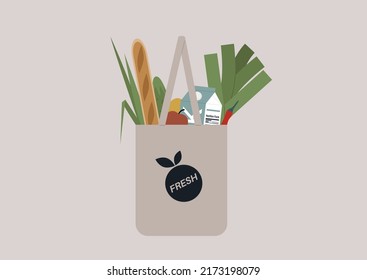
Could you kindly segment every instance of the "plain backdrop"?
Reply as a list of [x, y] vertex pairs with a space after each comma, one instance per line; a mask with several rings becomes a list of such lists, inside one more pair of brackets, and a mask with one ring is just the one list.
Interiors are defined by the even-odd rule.
[[[363, 1], [166, 1], [0, 1], [0, 259], [174, 259], [367, 259], [367, 202], [367, 147], [367, 88], [366, 84], [367, 40], [365, 34], [367, 4]], [[141, 38], [147, 47], [152, 73], [167, 81], [176, 41], [179, 35], [186, 36], [196, 85], [206, 85], [204, 54], [219, 52], [222, 44], [234, 43], [237, 50], [246, 42], [264, 64], [273, 81], [243, 108], [230, 122], [228, 132], [228, 227], [224, 234], [214, 237], [147, 237], [140, 234], [135, 227], [135, 126], [129, 118], [125, 118], [123, 141], [119, 141], [120, 103], [128, 97], [111, 44], [113, 38], [121, 55], [125, 55], [132, 65], [131, 44], [135, 38]], [[174, 95], [183, 97], [187, 90], [182, 69], [180, 69]]]

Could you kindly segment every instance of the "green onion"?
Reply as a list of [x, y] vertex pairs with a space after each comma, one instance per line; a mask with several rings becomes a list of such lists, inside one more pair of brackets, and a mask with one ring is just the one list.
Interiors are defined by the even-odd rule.
[[117, 50], [114, 43], [112, 39], [111, 40], [120, 69], [127, 89], [132, 103], [137, 121], [137, 124], [144, 124], [144, 120], [143, 118], [142, 111], [139, 94], [137, 90], [136, 85], [129, 66], [127, 62], [126, 57], [125, 59], [127, 66], [128, 73], [129, 77], [128, 77]]
[[236, 62], [236, 73], [240, 72], [242, 69], [242, 68], [246, 66], [249, 61], [251, 57], [254, 53], [246, 44], [244, 44], [236, 56], [235, 60]]
[[123, 122], [124, 112], [126, 109], [128, 113], [135, 124], [139, 124], [138, 120], [136, 116], [130, 106], [126, 100], [124, 100], [121, 105], [121, 116], [120, 133], [120, 142], [121, 140], [122, 136]]
[[224, 104], [220, 74], [219, 66], [218, 62], [218, 58], [217, 54], [208, 54], [204, 56], [206, 69], [208, 87], [214, 88], [216, 89], [216, 93], [221, 103]]
[[267, 74], [265, 71], [262, 71], [242, 89], [229, 101], [226, 103], [225, 107], [225, 111], [232, 107], [238, 100], [238, 103], [234, 109], [233, 114], [234, 114], [253, 97], [271, 81], [271, 79]]
[[222, 54], [222, 87], [223, 99], [224, 103], [222, 104], [225, 104], [231, 99], [233, 95], [233, 91], [235, 80], [235, 53], [234, 46], [235, 45], [232, 44], [228, 45], [223, 45], [221, 46]]
[[[264, 66], [258, 58], [256, 57], [250, 61], [250, 60], [254, 53], [245, 43], [235, 57], [235, 50], [233, 44], [221, 45], [222, 57], [222, 73], [219, 72], [218, 59], [217, 54], [208, 54], [204, 56], [207, 76], [208, 87], [212, 87], [216, 89], [217, 95], [223, 105], [221, 123], [225, 112], [238, 102], [238, 103], [234, 109], [233, 114], [239, 110], [244, 105], [272, 80], [263, 70]], [[220, 74], [222, 77], [222, 82], [220, 79]]]
[[237, 73], [235, 83], [234, 90], [234, 94], [237, 94], [246, 83], [251, 79], [265, 67], [257, 57], [252, 60], [244, 67]]

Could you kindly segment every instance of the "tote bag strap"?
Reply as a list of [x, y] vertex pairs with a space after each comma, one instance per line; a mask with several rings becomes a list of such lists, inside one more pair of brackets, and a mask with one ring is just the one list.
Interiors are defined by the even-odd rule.
[[178, 39], [174, 56], [169, 77], [167, 87], [159, 121], [159, 125], [165, 125], [168, 113], [168, 111], [173, 92], [174, 86], [176, 79], [181, 56], [184, 68], [189, 94], [194, 120], [194, 125], [202, 125], [201, 121], [194, 83], [190, 62], [188, 51], [186, 43], [185, 37], [181, 36]]

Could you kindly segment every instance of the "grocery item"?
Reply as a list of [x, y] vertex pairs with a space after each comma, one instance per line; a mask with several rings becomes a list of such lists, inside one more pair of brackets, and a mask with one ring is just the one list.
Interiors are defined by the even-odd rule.
[[[234, 44], [221, 45], [221, 70], [219, 67], [218, 54], [214, 53], [204, 55], [208, 87], [194, 86], [190, 63], [186, 44], [183, 37], [179, 37], [167, 86], [167, 91], [171, 95], [166, 99], [166, 87], [160, 78], [156, 76], [152, 82], [147, 54], [144, 44], [139, 40], [133, 41], [132, 50], [137, 82], [135, 81], [126, 57], [123, 63], [111, 38], [111, 40], [118, 63], [130, 100], [123, 100], [121, 104], [121, 115], [120, 138], [121, 140], [124, 114], [126, 110], [134, 124], [145, 125], [158, 124], [162, 125], [169, 124], [223, 125], [227, 125], [230, 118], [272, 80], [264, 70], [264, 65], [257, 57], [253, 57], [254, 52], [245, 43], [236, 54]], [[182, 99], [176, 98], [171, 100], [173, 88], [181, 58], [183, 63], [187, 84], [190, 94], [186, 94]], [[193, 104], [195, 110], [192, 110], [189, 95], [195, 99], [195, 94], [198, 102]], [[195, 123], [193, 111], [195, 112]], [[168, 118], [161, 117], [162, 114]]]
[[173, 111], [169, 111], [167, 116], [166, 125], [187, 125], [188, 123], [188, 119], [185, 115], [181, 114], [183, 110], [178, 111], [180, 112]]
[[216, 93], [214, 93], [210, 98], [206, 104], [204, 114], [204, 125], [220, 125], [222, 106], [220, 101]]
[[141, 102], [145, 124], [151, 125], [152, 124], [158, 124], [159, 117], [156, 99], [154, 94], [149, 65], [146, 50], [143, 44], [140, 40], [135, 40], [133, 43], [132, 49], [136, 74], [138, 82]]
[[180, 110], [181, 99], [179, 98], [174, 98], [176, 99], [172, 99], [170, 103], [169, 110], [170, 111], [172, 111], [179, 112]]
[[120, 140], [122, 136], [123, 120], [125, 110], [126, 110], [135, 124], [144, 124], [144, 119], [141, 106], [139, 94], [128, 62], [125, 57], [125, 62], [127, 70], [127, 74], [120, 57], [113, 41], [111, 40], [114, 50], [120, 69], [122, 75], [133, 106], [133, 110], [129, 104], [126, 100], [122, 101], [121, 106], [121, 113], [120, 136]]
[[158, 113], [160, 115], [164, 99], [166, 90], [164, 85], [162, 81], [158, 76], [154, 77], [153, 82], [154, 91], [157, 105]]
[[233, 97], [233, 88], [234, 87], [236, 70], [235, 65], [235, 51], [233, 43], [228, 45], [223, 45], [221, 46], [222, 54], [222, 86], [223, 98], [224, 104]]
[[[245, 43], [236, 56], [235, 54], [234, 44], [224, 45], [221, 47], [222, 55], [222, 73], [220, 73], [217, 53], [204, 55], [206, 68], [208, 87], [214, 87], [223, 106], [223, 112], [228, 111], [237, 102], [239, 103], [233, 110], [232, 114], [234, 114], [245, 104], [271, 81], [271, 79], [263, 69], [264, 67], [260, 60], [256, 57], [249, 61], [254, 53]], [[224, 119], [223, 113], [221, 119]]]
[[237, 101], [234, 106], [227, 110], [224, 116], [223, 120], [221, 124], [223, 125], [227, 125], [229, 120], [233, 114], [233, 111], [236, 106], [238, 103], [238, 101]]
[[[201, 120], [204, 125], [219, 125], [220, 123], [221, 114], [222, 110], [222, 106], [220, 101], [216, 93], [214, 88], [196, 86], [195, 88], [196, 92], [196, 96], [198, 103]], [[187, 93], [183, 98], [181, 102], [181, 109], [184, 109], [184, 112], [188, 118], [188, 124], [194, 124], [194, 119], [192, 115], [192, 110], [190, 102], [189, 94]]]

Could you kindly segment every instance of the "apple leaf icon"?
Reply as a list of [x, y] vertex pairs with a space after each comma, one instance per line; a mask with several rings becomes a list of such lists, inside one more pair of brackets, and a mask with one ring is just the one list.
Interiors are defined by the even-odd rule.
[[181, 151], [178, 151], [175, 156], [174, 158], [174, 162], [176, 166], [180, 161], [181, 161], [182, 157]]
[[156, 159], [157, 163], [163, 167], [168, 168], [173, 167], [175, 165], [170, 159], [163, 157], [159, 158]]
[[168, 168], [175, 166], [181, 162], [182, 156], [181, 151], [178, 151], [175, 156], [174, 159], [174, 163], [169, 159], [164, 157], [158, 158], [156, 159], [157, 163], [163, 167]]

